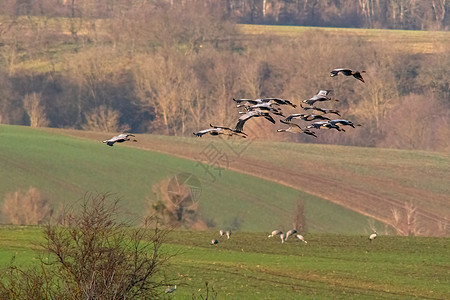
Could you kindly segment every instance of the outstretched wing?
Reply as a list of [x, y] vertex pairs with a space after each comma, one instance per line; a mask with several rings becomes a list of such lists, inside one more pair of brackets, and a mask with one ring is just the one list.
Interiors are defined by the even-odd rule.
[[239, 131], [243, 131], [243, 127], [246, 121], [251, 118], [257, 115], [258, 115], [258, 111], [256, 110], [252, 111], [250, 111], [247, 113], [242, 115], [238, 120], [238, 122], [235, 127], [235, 130]]
[[332, 93], [332, 90], [319, 90], [319, 93], [318, 91], [317, 96], [321, 96], [326, 97], [331, 93]]
[[272, 98], [267, 98], [265, 98], [270, 100], [268, 101], [273, 101], [278, 104], [283, 105], [289, 105], [295, 108], [296, 107], [298, 106], [294, 104], [293, 103], [286, 99]]
[[338, 68], [336, 69], [335, 69], [330, 72], [332, 74], [329, 76], [333, 77], [339, 74], [340, 71], [343, 75], [349, 76], [352, 75], [352, 71], [351, 69], [343, 68]]
[[354, 77], [359, 80], [363, 82], [364, 84], [365, 82], [361, 74], [359, 73], [361, 72], [355, 72], [357, 73], [353, 74]]
[[211, 128], [207, 129], [195, 132], [193, 134], [198, 137], [202, 137], [204, 134], [209, 133], [216, 130], [215, 128]]
[[288, 125], [292, 127], [296, 127], [302, 130], [303, 130], [298, 124], [284, 120], [280, 120], [280, 122]]

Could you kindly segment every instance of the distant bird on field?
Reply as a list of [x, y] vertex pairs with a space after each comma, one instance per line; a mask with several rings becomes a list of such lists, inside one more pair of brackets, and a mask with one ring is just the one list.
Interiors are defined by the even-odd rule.
[[286, 239], [286, 234], [282, 233], [280, 235], [281, 243], [284, 243]]
[[374, 233], [372, 233], [369, 237], [369, 241], [372, 242], [377, 236], [376, 230]]
[[[320, 90], [317, 94], [310, 98], [311, 99], [304, 100], [301, 102], [308, 104], [308, 105], [312, 105], [316, 102], [328, 101], [331, 100], [331, 97], [327, 96], [333, 91], [331, 90]], [[334, 99], [335, 101], [339, 101], [338, 99]]]
[[220, 236], [223, 236], [224, 235], [224, 231], [222, 230], [219, 231]]
[[287, 240], [289, 236], [294, 234], [297, 233], [297, 230], [293, 229], [291, 230], [289, 230], [286, 234], [286, 240]]
[[305, 121], [322, 120], [331, 120], [327, 117], [325, 117], [321, 115], [309, 114], [291, 114], [284, 120], [289, 122], [293, 119], [300, 119]]
[[177, 289], [177, 285], [174, 285], [174, 287], [168, 286], [165, 291], [165, 293], [172, 293]]
[[341, 116], [340, 113], [340, 111], [332, 109], [329, 109], [321, 108], [313, 106], [309, 106], [305, 107], [301, 105], [301, 106], [305, 111], [307, 110], [311, 110], [321, 112], [324, 114], [326, 114], [330, 113], [335, 114], [339, 116]]
[[296, 237], [300, 240], [304, 242], [306, 245], [307, 242], [301, 234], [297, 234]]
[[335, 69], [330, 72], [332, 74], [329, 76], [333, 77], [336, 76], [340, 73], [341, 73], [346, 76], [352, 76], [361, 81], [364, 83], [365, 82], [362, 76], [361, 77], [361, 73], [365, 73], [365, 71], [352, 71], [351, 69], [343, 68], [339, 68]]
[[252, 110], [254, 111], [251, 111], [242, 115], [239, 119], [237, 124], [236, 125], [235, 130], [242, 132], [244, 125], [246, 121], [253, 117], [263, 117], [274, 124], [275, 124], [275, 121], [268, 111], [256, 110]]
[[231, 230], [227, 230], [226, 233], [227, 239], [230, 239], [231, 235]]
[[211, 245], [215, 245], [218, 244], [218, 240], [216, 239], [212, 239], [211, 241]]
[[269, 238], [277, 235], [282, 234], [282, 231], [278, 230], [273, 230], [275, 231], [272, 231], [270, 235], [268, 235]]
[[192, 133], [197, 137], [201, 137], [205, 134], [208, 133], [211, 135], [216, 136], [222, 134], [228, 136], [236, 135], [245, 138], [247, 137], [247, 134], [239, 130], [234, 129], [222, 126], [215, 126], [211, 124], [210, 125], [211, 128]]
[[299, 125], [294, 123], [281, 120], [279, 121], [283, 123], [288, 125], [290, 126], [286, 129], [278, 129], [277, 132], [284, 132], [299, 133], [303, 133], [309, 135], [311, 135], [317, 138], [316, 133], [308, 129], [300, 127]]
[[[121, 143], [126, 141], [130, 141], [131, 140], [130, 137], [136, 137], [132, 134], [120, 134], [117, 136], [115, 136], [108, 140], [103, 141], [103, 143], [105, 143], [109, 146], [113, 146], [115, 142], [116, 143]], [[137, 140], [135, 139], [132, 141], [136, 142]]]

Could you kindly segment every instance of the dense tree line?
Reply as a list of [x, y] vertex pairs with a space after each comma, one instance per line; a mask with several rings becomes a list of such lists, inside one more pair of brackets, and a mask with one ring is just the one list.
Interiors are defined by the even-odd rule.
[[[374, 43], [354, 35], [335, 35], [319, 30], [310, 30], [296, 37], [266, 36], [245, 36], [239, 33], [229, 7], [238, 9], [245, 1], [93, 1], [8, 1], [1, 6], [0, 43], [0, 123], [73, 128], [90, 130], [148, 132], [175, 135], [187, 135], [214, 122], [218, 125], [235, 126], [237, 112], [231, 99], [273, 96], [286, 98], [297, 102], [310, 97], [320, 89], [333, 89], [340, 102], [334, 104], [346, 117], [364, 125], [360, 128], [341, 134], [325, 132], [314, 142], [436, 150], [448, 150], [449, 90], [447, 74], [450, 67], [450, 49], [443, 49], [431, 55], [402, 51], [384, 43]], [[341, 78], [329, 78], [329, 70], [343, 66], [366, 69], [367, 84]], [[258, 131], [262, 137], [289, 138], [298, 141], [309, 141], [308, 137], [290, 137], [278, 135], [272, 129]], [[315, 1], [296, 1], [309, 5]], [[274, 5], [275, 1], [267, 1], [267, 5]]]
[[292, 25], [374, 28], [430, 30], [447, 30], [449, 26], [449, 19], [448, 12], [450, 8], [450, 3], [445, 0], [288, 0], [227, 0], [227, 6], [229, 13], [237, 18], [239, 22], [265, 24]]
[[[450, 20], [449, 16], [450, 4], [448, 0], [204, 0], [203, 5], [210, 7], [219, 7], [227, 18], [233, 18], [239, 23], [290, 25], [348, 27], [367, 28], [402, 29], [427, 30], [448, 30]], [[6, 7], [18, 14], [38, 14], [51, 9], [54, 15], [64, 16], [69, 15], [73, 17], [82, 15], [86, 17], [99, 18], [107, 18], [113, 16], [125, 7], [129, 7], [132, 1], [134, 6], [146, 3], [152, 5], [158, 5], [165, 2], [171, 6], [188, 6], [197, 0], [151, 0], [139, 1], [115, 0], [4, 0]]]

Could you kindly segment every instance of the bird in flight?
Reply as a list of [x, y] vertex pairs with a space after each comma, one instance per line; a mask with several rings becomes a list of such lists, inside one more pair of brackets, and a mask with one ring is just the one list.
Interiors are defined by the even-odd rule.
[[307, 106], [305, 107], [301, 105], [301, 106], [305, 111], [307, 110], [311, 110], [321, 112], [324, 114], [332, 113], [337, 115], [340, 116], [340, 111], [332, 109], [318, 108], [320, 107], [312, 106]]
[[333, 77], [336, 76], [340, 73], [341, 73], [346, 76], [352, 76], [357, 79], [365, 83], [365, 82], [361, 74], [361, 73], [365, 73], [365, 71], [354, 71], [350, 69], [346, 68], [338, 68], [336, 69], [335, 69], [330, 72], [332, 74], [329, 76]]
[[[355, 126], [353, 122], [348, 120], [342, 119], [333, 119], [335, 120], [330, 120], [329, 123], [331, 123], [333, 125], [339, 124], [347, 126], [351, 126], [351, 127], [355, 128]], [[362, 126], [361, 124], [357, 124], [356, 126]]]
[[265, 111], [257, 109], [248, 112], [242, 115], [239, 119], [237, 124], [236, 125], [235, 130], [240, 131], [242, 131], [245, 123], [248, 120], [253, 117], [263, 117], [272, 123], [275, 124], [275, 121], [272, 116], [271, 116], [269, 111]]
[[[333, 90], [320, 90], [317, 94], [310, 98], [311, 99], [303, 100], [302, 102], [307, 104], [309, 105], [313, 105], [314, 103], [319, 101], [319, 102], [332, 100], [332, 98], [328, 96], [332, 91]], [[335, 101], [339, 101], [338, 99], [334, 99]]]
[[269, 103], [281, 105], [287, 105], [291, 106], [295, 108], [297, 106], [290, 101], [286, 99], [276, 98], [269, 98], [249, 99], [237, 99], [233, 98], [233, 101], [237, 102], [239, 104], [245, 103], [245, 102], [250, 104], [255, 105], [263, 103]]
[[281, 120], [279, 121], [283, 123], [288, 125], [290, 126], [286, 129], [278, 129], [277, 132], [284, 132], [299, 133], [303, 133], [309, 135], [311, 135], [317, 138], [316, 133], [308, 129], [304, 129], [302, 128], [297, 124], [291, 122], [283, 121], [285, 120]]
[[[121, 143], [126, 141], [130, 141], [131, 140], [130, 137], [136, 137], [132, 134], [120, 134], [117, 136], [115, 136], [108, 140], [103, 141], [103, 143], [105, 143], [109, 146], [113, 146], [115, 142], [116, 143]], [[132, 140], [135, 142], [138, 140], [134, 139]]]
[[322, 120], [330, 120], [330, 119], [321, 115], [307, 114], [291, 114], [284, 120], [291, 123], [292, 119], [300, 119], [305, 121]]
[[229, 136], [236, 135], [245, 138], [247, 137], [247, 134], [239, 130], [234, 129], [222, 126], [215, 126], [211, 124], [210, 123], [210, 128], [192, 133], [197, 137], [201, 137], [205, 134], [208, 133], [211, 135], [216, 136], [221, 134]]
[[310, 125], [309, 124], [306, 128], [308, 129], [310, 128], [321, 129], [335, 129], [338, 131], [345, 131], [344, 129], [339, 127], [338, 125], [330, 123], [329, 121], [322, 121], [318, 122], [315, 122]]

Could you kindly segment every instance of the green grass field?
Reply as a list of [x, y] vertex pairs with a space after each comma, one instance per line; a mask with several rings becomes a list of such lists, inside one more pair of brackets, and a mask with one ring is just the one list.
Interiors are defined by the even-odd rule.
[[[166, 154], [129, 147], [142, 143], [121, 144], [110, 148], [98, 141], [110, 136], [103, 134], [99, 140], [82, 139], [19, 126], [11, 126], [1, 125], [0, 135], [5, 142], [0, 145], [0, 172], [2, 179], [0, 183], [0, 204], [6, 194], [20, 190], [25, 191], [31, 186], [38, 188], [43, 194], [56, 208], [61, 204], [70, 206], [89, 192], [97, 193], [112, 193], [123, 200], [123, 204], [131, 215], [138, 221], [143, 218], [147, 208], [146, 198], [156, 199], [152, 191], [153, 185], [162, 180], [184, 172], [194, 174], [199, 180], [201, 185], [200, 210], [201, 216], [209, 220], [213, 220], [217, 227], [238, 228], [245, 231], [270, 231], [277, 228], [288, 231], [292, 225], [295, 204], [298, 199], [304, 200], [308, 232], [318, 232], [360, 234], [370, 231], [368, 224], [370, 218], [316, 196], [277, 183], [225, 169], [214, 171], [215, 180], [194, 160], [188, 160]], [[382, 224], [376, 222], [379, 228], [383, 228]], [[3, 218], [3, 222], [9, 221]]]
[[[169, 236], [163, 251], [176, 255], [170, 260], [170, 266], [165, 269], [167, 276], [177, 278], [179, 288], [171, 295], [167, 295], [167, 299], [192, 299], [192, 295], [205, 296], [205, 281], [217, 295], [217, 299], [448, 299], [450, 295], [450, 262], [449, 239], [441, 238], [379, 236], [371, 244], [365, 235], [339, 235], [309, 234], [305, 236], [308, 244], [292, 239], [281, 245], [279, 237], [267, 238], [267, 232], [254, 233], [234, 232], [230, 240], [222, 239], [214, 246], [209, 245], [210, 238], [218, 238], [218, 232], [173, 231]], [[37, 243], [42, 240], [41, 229], [37, 227], [0, 227], [0, 267], [6, 266], [14, 254], [18, 265], [25, 267], [38, 261]]]

